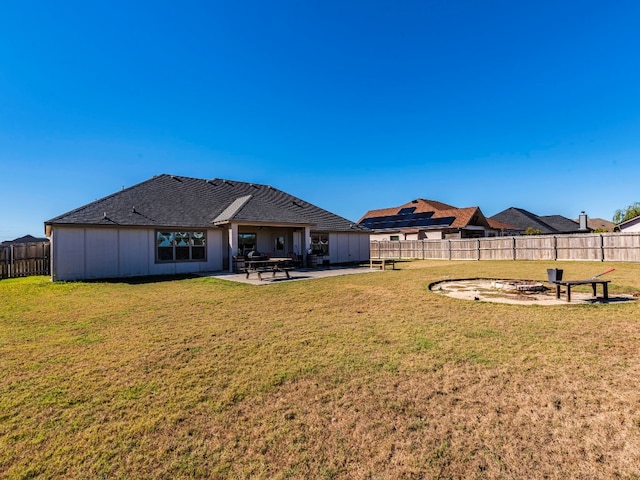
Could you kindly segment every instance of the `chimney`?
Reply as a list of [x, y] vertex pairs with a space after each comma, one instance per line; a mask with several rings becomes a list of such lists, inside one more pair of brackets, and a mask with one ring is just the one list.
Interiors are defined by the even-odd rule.
[[588, 226], [587, 217], [586, 213], [583, 210], [580, 214], [579, 219], [579, 230], [581, 231], [585, 231], [589, 230]]

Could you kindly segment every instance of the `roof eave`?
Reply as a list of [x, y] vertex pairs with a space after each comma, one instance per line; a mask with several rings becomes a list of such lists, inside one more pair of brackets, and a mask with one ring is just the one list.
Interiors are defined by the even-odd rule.
[[314, 223], [308, 222], [297, 222], [275, 221], [253, 220], [244, 220], [233, 219], [229, 220], [223, 220], [211, 223], [215, 226], [235, 225], [242, 226], [259, 226], [282, 227], [312, 227], [318, 224]]

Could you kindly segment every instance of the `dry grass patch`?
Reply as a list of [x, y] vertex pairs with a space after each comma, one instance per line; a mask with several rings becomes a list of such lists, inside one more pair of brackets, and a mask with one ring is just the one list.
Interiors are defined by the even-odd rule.
[[[152, 283], [52, 283], [43, 277], [0, 281], [0, 478], [638, 478], [640, 474], [640, 394], [636, 387], [639, 370], [640, 335], [638, 302], [622, 305], [566, 305], [547, 307], [466, 302], [430, 293], [426, 285], [442, 278], [487, 277], [545, 279], [547, 264], [541, 262], [402, 262], [402, 270], [255, 287], [207, 278], [174, 280]], [[640, 291], [640, 265], [619, 264], [609, 277], [612, 292]], [[600, 271], [602, 264], [568, 263], [557, 265], [570, 278], [588, 277]]]

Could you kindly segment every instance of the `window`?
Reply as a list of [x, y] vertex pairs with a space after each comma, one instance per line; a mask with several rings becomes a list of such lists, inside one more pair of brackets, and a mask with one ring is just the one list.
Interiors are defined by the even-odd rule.
[[157, 261], [162, 262], [201, 261], [206, 260], [206, 236], [205, 232], [199, 231], [173, 232], [163, 231], [157, 231], [156, 237]]
[[238, 233], [238, 255], [246, 255], [250, 251], [256, 249], [256, 239], [257, 237], [255, 233]]
[[399, 235], [390, 235], [390, 241], [399, 241], [400, 239]]
[[284, 251], [285, 247], [285, 237], [283, 236], [278, 236], [276, 237], [275, 238], [275, 243], [274, 247], [275, 251]]
[[311, 253], [317, 255], [329, 255], [329, 238], [328, 234], [311, 234]]

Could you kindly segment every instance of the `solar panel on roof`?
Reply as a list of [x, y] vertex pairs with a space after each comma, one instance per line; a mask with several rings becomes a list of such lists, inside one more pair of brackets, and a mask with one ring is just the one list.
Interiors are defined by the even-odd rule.
[[434, 212], [424, 212], [420, 213], [411, 213], [400, 215], [393, 215], [367, 218], [360, 223], [368, 228], [375, 230], [402, 229], [405, 228], [424, 228], [440, 226], [449, 226], [455, 219], [455, 217], [431, 218]]
[[413, 213], [416, 209], [416, 207], [405, 207], [407, 208], [402, 208], [398, 213], [398, 215], [401, 215]]

